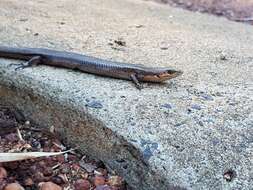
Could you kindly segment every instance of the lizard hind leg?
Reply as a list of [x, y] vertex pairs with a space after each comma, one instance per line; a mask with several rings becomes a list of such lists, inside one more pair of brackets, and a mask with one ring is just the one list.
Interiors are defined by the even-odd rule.
[[28, 61], [24, 63], [18, 64], [20, 65], [16, 68], [14, 69], [17, 70], [22, 69], [33, 66], [36, 66], [42, 62], [42, 57], [40, 56], [35, 56], [33, 57]]

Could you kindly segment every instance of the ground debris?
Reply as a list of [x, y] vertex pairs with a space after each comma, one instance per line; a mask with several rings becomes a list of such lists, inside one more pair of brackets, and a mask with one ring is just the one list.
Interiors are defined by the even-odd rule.
[[[112, 183], [112, 176], [101, 161], [90, 158], [88, 156], [77, 153], [73, 150], [69, 151], [71, 148], [65, 145], [56, 137], [57, 135], [47, 131], [37, 128], [27, 121], [22, 123], [17, 122], [16, 118], [8, 108], [4, 107], [0, 107], [0, 121], [6, 124], [7, 121], [15, 126], [14, 130], [6, 131], [0, 134], [0, 154], [11, 153], [21, 155], [21, 154], [28, 155], [38, 151], [38, 154], [44, 154], [45, 152], [60, 154], [55, 156], [34, 158], [33, 156], [21, 161], [5, 162], [0, 163], [0, 190], [18, 190], [29, 189], [52, 190], [70, 189], [91, 190], [98, 189], [101, 185], [105, 189], [122, 190], [126, 190], [124, 181], [121, 186], [118, 186], [119, 183]], [[121, 177], [117, 176], [119, 179], [123, 179]], [[59, 153], [64, 152], [64, 155]], [[0, 125], [1, 128], [4, 125]]]
[[155, 0], [155, 1], [163, 3], [167, 3], [173, 6], [180, 7], [193, 11], [204, 12], [212, 14], [219, 16], [223, 16], [226, 17], [231, 20], [239, 22], [245, 22], [251, 24], [253, 24], [253, 2], [251, 1], [243, 1], [223, 0], [219, 1], [215, 0]]
[[123, 38], [119, 38], [114, 40], [111, 39], [109, 43], [107, 44], [110, 45], [112, 49], [122, 51], [124, 51], [124, 47], [126, 47], [126, 42]]

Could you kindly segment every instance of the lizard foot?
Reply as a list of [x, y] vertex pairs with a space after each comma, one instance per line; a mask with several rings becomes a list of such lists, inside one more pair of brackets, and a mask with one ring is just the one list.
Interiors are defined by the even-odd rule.
[[22, 69], [28, 66], [25, 65], [25, 63], [12, 63], [8, 66], [11, 67], [12, 66], [16, 66], [15, 71], [20, 70], [18, 69]]
[[37, 64], [41, 63], [41, 59], [42, 60], [40, 56], [34, 56], [36, 57], [32, 57], [29, 61], [22, 63], [17, 64], [13, 64], [13, 63], [9, 65], [12, 66], [12, 65], [19, 66], [15, 68], [15, 71], [29, 67], [39, 65]]

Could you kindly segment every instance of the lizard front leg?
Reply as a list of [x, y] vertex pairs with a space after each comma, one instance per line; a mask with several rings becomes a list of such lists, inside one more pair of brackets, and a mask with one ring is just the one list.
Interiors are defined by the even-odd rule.
[[14, 69], [17, 70], [22, 69], [33, 66], [36, 66], [42, 62], [42, 57], [40, 56], [35, 56], [33, 57], [28, 61], [24, 63], [18, 64], [20, 65], [16, 68]]
[[131, 78], [135, 85], [139, 90], [143, 89], [143, 87], [141, 83], [139, 81], [136, 76], [136, 74], [131, 74], [131, 76], [130, 74]]

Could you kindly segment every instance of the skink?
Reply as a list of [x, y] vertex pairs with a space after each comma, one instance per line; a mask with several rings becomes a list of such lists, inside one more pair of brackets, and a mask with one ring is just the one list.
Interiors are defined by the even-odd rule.
[[137, 64], [130, 64], [110, 61], [84, 55], [76, 53], [60, 51], [53, 50], [40, 48], [20, 48], [12, 47], [0, 46], [0, 57], [6, 58], [26, 60], [27, 62], [19, 67], [22, 68], [40, 64], [71, 69], [78, 70], [89, 73], [104, 76], [121, 79], [130, 80], [134, 82], [137, 88], [142, 88], [140, 81], [145, 82], [156, 82], [160, 83], [167, 80], [174, 78], [182, 74], [184, 72], [165, 67], [147, 67], [143, 65]]

